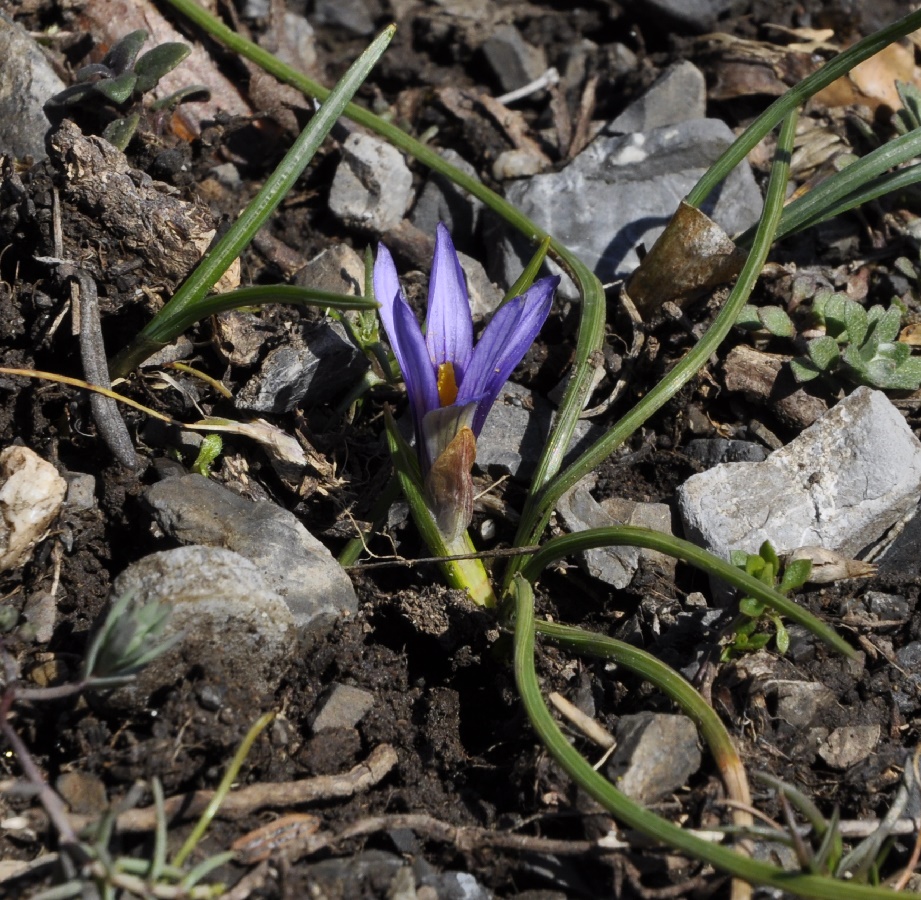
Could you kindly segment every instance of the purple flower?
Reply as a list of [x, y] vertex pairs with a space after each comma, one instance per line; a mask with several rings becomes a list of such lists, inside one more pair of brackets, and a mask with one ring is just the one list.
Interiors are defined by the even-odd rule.
[[374, 288], [384, 326], [405, 381], [415, 429], [418, 452], [431, 505], [443, 532], [456, 535], [459, 520], [465, 529], [472, 513], [472, 484], [469, 473], [475, 453], [475, 441], [500, 390], [535, 339], [549, 313], [559, 277], [538, 279], [524, 294], [509, 301], [497, 311], [474, 347], [471, 311], [463, 272], [447, 228], [441, 223], [437, 227], [424, 335], [402, 292], [393, 260], [385, 246], [379, 245], [374, 271]]

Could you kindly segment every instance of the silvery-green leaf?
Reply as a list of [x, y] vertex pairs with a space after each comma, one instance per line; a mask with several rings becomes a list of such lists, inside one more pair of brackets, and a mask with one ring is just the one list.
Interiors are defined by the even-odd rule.
[[827, 372], [838, 362], [840, 355], [838, 344], [832, 336], [824, 336], [809, 341], [807, 345], [807, 351], [809, 358], [821, 372]]
[[125, 102], [131, 97], [137, 82], [137, 76], [132, 72], [127, 72], [113, 79], [97, 82], [93, 85], [93, 89], [104, 96], [112, 102], [119, 105]]
[[764, 328], [771, 334], [778, 337], [791, 338], [795, 336], [795, 327], [789, 315], [780, 307], [770, 306], [762, 308], [758, 311], [758, 317]]
[[134, 62], [141, 48], [148, 37], [148, 32], [142, 29], [130, 32], [114, 45], [102, 60], [102, 64], [110, 68], [119, 74], [125, 72]]
[[796, 381], [801, 384], [814, 380], [822, 373], [808, 358], [802, 357], [791, 359], [789, 364], [793, 375]]
[[759, 314], [759, 308], [751, 304], [745, 304], [741, 309], [735, 325], [748, 331], [756, 331], [762, 329], [762, 323]]
[[861, 344], [864, 340], [867, 332], [868, 324], [868, 319], [867, 312], [864, 307], [853, 301], [848, 301], [844, 306], [844, 314], [845, 330], [849, 341], [853, 344]]
[[191, 53], [191, 49], [188, 45], [178, 42], [168, 42], [153, 48], [141, 56], [137, 61], [134, 67], [134, 72], [138, 76], [137, 89], [140, 93], [145, 93], [155, 87], [161, 78], [170, 71], [177, 67]]
[[127, 147], [135, 133], [140, 119], [139, 113], [133, 113], [125, 117], [116, 119], [107, 125], [101, 136], [118, 149], [124, 151]]

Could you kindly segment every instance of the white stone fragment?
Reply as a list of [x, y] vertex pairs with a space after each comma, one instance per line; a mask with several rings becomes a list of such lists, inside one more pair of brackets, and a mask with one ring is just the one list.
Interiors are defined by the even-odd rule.
[[12, 446], [0, 452], [0, 572], [18, 568], [28, 561], [36, 544], [43, 538], [48, 528], [61, 509], [68, 486], [54, 466], [26, 447]]
[[862, 386], [824, 415], [787, 446], [771, 454], [763, 463], [724, 463], [688, 479], [678, 492], [678, 502], [687, 537], [726, 559], [734, 548], [753, 553], [768, 539], [781, 555], [805, 546], [821, 546], [853, 557], [877, 540], [916, 506], [921, 498], [921, 445], [897, 408], [882, 393]]
[[329, 200], [330, 209], [345, 223], [378, 232], [387, 231], [401, 222], [412, 201], [412, 175], [401, 154], [396, 148], [373, 136], [353, 132], [344, 142], [342, 148], [343, 157], [334, 177]]

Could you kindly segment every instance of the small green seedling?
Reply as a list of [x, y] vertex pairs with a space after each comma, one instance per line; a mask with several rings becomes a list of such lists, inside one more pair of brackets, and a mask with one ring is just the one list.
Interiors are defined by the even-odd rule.
[[813, 302], [814, 315], [825, 328], [825, 335], [808, 341], [806, 356], [790, 361], [794, 376], [802, 383], [823, 375], [842, 374], [853, 382], [885, 390], [917, 390], [921, 384], [921, 358], [911, 356], [911, 346], [897, 340], [901, 326], [903, 311], [896, 301], [887, 310], [877, 304], [868, 310], [841, 293], [818, 295]]
[[[789, 647], [789, 635], [779, 615], [771, 610], [765, 602], [751, 597], [743, 597], [739, 602], [739, 614], [731, 629], [732, 637], [722, 650], [721, 661], [727, 661], [737, 656], [763, 649], [774, 636], [776, 649], [784, 654]], [[803, 586], [809, 578], [812, 564], [808, 559], [795, 560], [784, 566], [770, 542], [765, 540], [757, 554], [750, 554], [743, 551], [733, 551], [730, 556], [732, 564], [784, 595]], [[773, 625], [774, 633], [762, 630], [766, 621]]]
[[209, 434], [204, 437], [200, 446], [198, 454], [196, 459], [192, 466], [192, 472], [205, 477], [210, 477], [211, 469], [216, 460], [223, 451], [223, 442], [220, 434]]
[[[84, 66], [76, 72], [76, 83], [48, 100], [44, 106], [45, 113], [54, 125], [78, 109], [107, 121], [101, 136], [123, 151], [135, 133], [141, 117], [140, 101], [143, 95], [154, 89], [164, 75], [176, 68], [192, 52], [187, 45], [176, 42], [165, 43], [137, 56], [148, 37], [148, 32], [142, 29], [129, 33], [112, 47], [101, 62]], [[190, 86], [179, 90], [149, 106], [154, 110], [167, 108], [208, 91], [202, 86]]]
[[[813, 299], [812, 311], [816, 325], [823, 328], [826, 334], [807, 340], [804, 354], [789, 361], [796, 381], [803, 383], [822, 377], [833, 379], [842, 377], [854, 383], [884, 390], [917, 390], [921, 385], [921, 358], [912, 356], [911, 345], [898, 341], [904, 311], [897, 300], [886, 310], [879, 304], [868, 309], [843, 294], [827, 292], [818, 295]], [[798, 339], [793, 319], [780, 307], [755, 307], [748, 304], [741, 312], [737, 324], [747, 330], [760, 330], [779, 338]]]

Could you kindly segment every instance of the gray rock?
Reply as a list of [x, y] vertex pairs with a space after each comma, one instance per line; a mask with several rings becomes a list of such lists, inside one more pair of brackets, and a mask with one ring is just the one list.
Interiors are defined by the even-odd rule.
[[804, 728], [809, 726], [819, 710], [835, 702], [834, 694], [823, 684], [815, 682], [792, 681], [784, 680], [775, 682], [778, 716], [793, 726]]
[[341, 323], [321, 323], [304, 338], [306, 346], [300, 347], [290, 345], [280, 346], [268, 352], [256, 374], [252, 376], [238, 393], [234, 401], [236, 408], [255, 412], [279, 414], [290, 411], [300, 404], [327, 403], [351, 387], [368, 367], [368, 361], [348, 338]]
[[72, 770], [63, 773], [55, 779], [55, 788], [67, 805], [71, 812], [80, 815], [87, 815], [98, 816], [103, 814], [109, 806], [105, 784], [97, 775], [77, 770]]
[[903, 596], [876, 591], [868, 591], [864, 596], [864, 600], [867, 605], [870, 615], [881, 621], [905, 622], [910, 618], [914, 605]]
[[336, 26], [340, 27], [358, 36], [366, 36], [372, 34], [375, 29], [374, 21], [366, 3], [362, 0], [317, 0], [314, 4], [313, 17], [317, 24]]
[[892, 693], [900, 711], [904, 714], [908, 714], [917, 709], [921, 700], [921, 641], [911, 641], [896, 652], [896, 657], [899, 667], [908, 674], [898, 680], [898, 686]]
[[753, 442], [720, 438], [696, 439], [689, 442], [685, 451], [689, 457], [698, 461], [707, 469], [722, 463], [733, 462], [763, 462], [768, 454], [763, 446]]
[[465, 275], [467, 285], [472, 318], [476, 321], [488, 316], [496, 310], [504, 297], [504, 293], [489, 277], [481, 262], [461, 252], [457, 252]]
[[[436, 172], [431, 172], [410, 214], [410, 221], [425, 234], [434, 234], [437, 224], [442, 221], [448, 229], [456, 245], [463, 246], [471, 241], [478, 224], [483, 205], [482, 201], [472, 197], [455, 184]], [[444, 159], [468, 175], [478, 177], [475, 168], [451, 148], [438, 151]]]
[[332, 212], [348, 225], [380, 233], [396, 226], [401, 222], [412, 200], [412, 175], [401, 153], [391, 145], [376, 137], [355, 132], [349, 135], [342, 146], [342, 160], [337, 169], [330, 192], [329, 205]]
[[313, 732], [316, 734], [326, 730], [341, 728], [354, 728], [374, 705], [375, 699], [371, 692], [348, 685], [336, 684], [331, 690], [313, 724]]
[[[666, 504], [640, 503], [616, 499], [607, 499], [598, 503], [589, 492], [595, 481], [592, 476], [579, 482], [561, 497], [557, 505], [557, 511], [566, 529], [571, 532], [616, 525], [631, 525], [651, 528], [671, 535], [671, 510]], [[676, 562], [673, 557], [643, 548], [621, 546], [586, 551], [580, 555], [580, 563], [590, 575], [618, 589], [626, 588], [631, 582], [642, 560], [674, 575]]]
[[8, 154], [19, 159], [29, 155], [37, 160], [45, 157], [45, 134], [50, 126], [43, 110], [43, 103], [67, 87], [57, 75], [36, 43], [24, 28], [5, 15], [0, 13], [0, 75], [0, 155]]
[[294, 280], [296, 284], [314, 289], [343, 294], [361, 295], [364, 288], [364, 263], [360, 255], [347, 244], [339, 243], [324, 250], [312, 259], [296, 273]]
[[765, 540], [770, 540], [780, 554], [806, 546], [820, 546], [854, 558], [917, 504], [921, 489], [921, 445], [898, 410], [883, 393], [862, 386], [785, 447], [771, 454], [764, 463], [725, 463], [689, 478], [678, 492], [679, 509], [688, 537], [725, 559], [734, 548], [754, 554]]
[[[510, 381], [504, 387], [490, 413], [477, 441], [477, 467], [496, 477], [507, 473], [518, 480], [526, 481], [533, 473], [548, 435], [553, 413], [551, 405], [541, 397]], [[585, 449], [601, 431], [582, 420], [576, 429], [571, 456]]]
[[385, 896], [397, 900], [413, 900], [417, 897], [436, 897], [440, 900], [492, 900], [493, 895], [483, 887], [469, 873], [452, 871], [438, 872], [426, 863], [420, 853], [414, 854], [411, 866], [402, 855], [371, 849], [348, 856], [329, 859], [306, 865], [307, 876], [320, 896], [341, 897]]
[[291, 611], [298, 629], [304, 631], [324, 626], [337, 616], [357, 613], [357, 598], [350, 580], [326, 548], [289, 512], [269, 502], [252, 502], [201, 476], [191, 475], [180, 478], [171, 478], [148, 487], [143, 495], [162, 530], [180, 542], [206, 544], [235, 551], [254, 563], [272, 588], [281, 596]]
[[94, 508], [96, 504], [95, 490], [96, 486], [95, 476], [85, 473], [68, 472], [65, 476], [67, 483], [67, 491], [65, 499], [65, 504], [68, 509], [85, 511]]
[[702, 759], [697, 740], [697, 729], [691, 719], [681, 715], [650, 713], [641, 713], [620, 718], [615, 731], [617, 746], [606, 768], [607, 775], [622, 792], [636, 801], [647, 805], [678, 789], [699, 769]]
[[37, 643], [48, 643], [52, 638], [56, 621], [56, 612], [57, 608], [55, 596], [49, 591], [40, 591], [30, 594], [22, 611], [22, 616], [25, 622], [19, 626], [18, 633], [24, 637], [30, 637]]
[[547, 70], [547, 59], [542, 49], [533, 46], [525, 41], [516, 27], [511, 24], [501, 24], [492, 28], [488, 37], [481, 46], [486, 62], [499, 82], [503, 93], [515, 91], [540, 77]]
[[842, 770], [850, 768], [868, 757], [875, 749], [881, 734], [880, 725], [862, 725], [846, 726], [834, 729], [819, 748], [818, 755], [829, 767]]
[[680, 24], [692, 32], [703, 33], [714, 30], [720, 15], [731, 7], [733, 0], [642, 0], [636, 5], [642, 7], [645, 14], [657, 18], [663, 17], [675, 24]]
[[643, 132], [693, 119], [703, 119], [706, 114], [706, 85], [703, 73], [692, 63], [686, 60], [676, 63], [665, 70], [643, 95], [631, 104], [604, 129], [604, 134], [628, 134]]
[[119, 708], [143, 706], [154, 691], [175, 681], [194, 669], [210, 682], [239, 684], [241, 680], [257, 694], [272, 693], [277, 687], [298, 645], [294, 618], [282, 598], [268, 585], [267, 580], [254, 564], [237, 553], [219, 547], [187, 546], [152, 554], [130, 565], [113, 583], [113, 598], [132, 592], [136, 604], [158, 602], [170, 605], [172, 612], [164, 635], [182, 634], [180, 642], [141, 671], [135, 681], [105, 697], [105, 704]]
[[[560, 172], [543, 174], [510, 185], [506, 198], [565, 244], [588, 265], [604, 283], [631, 273], [639, 263], [635, 248], [641, 243], [650, 248], [678, 206], [706, 169], [735, 138], [726, 123], [710, 119], [697, 119], [626, 136], [597, 138]], [[701, 208], [730, 235], [750, 226], [759, 216], [763, 200], [747, 163], [741, 164]], [[516, 235], [504, 234], [497, 243], [499, 280], [512, 284], [534, 251]], [[567, 275], [559, 288], [563, 298], [574, 299], [577, 293]], [[547, 264], [553, 272], [559, 271], [553, 264]]]

